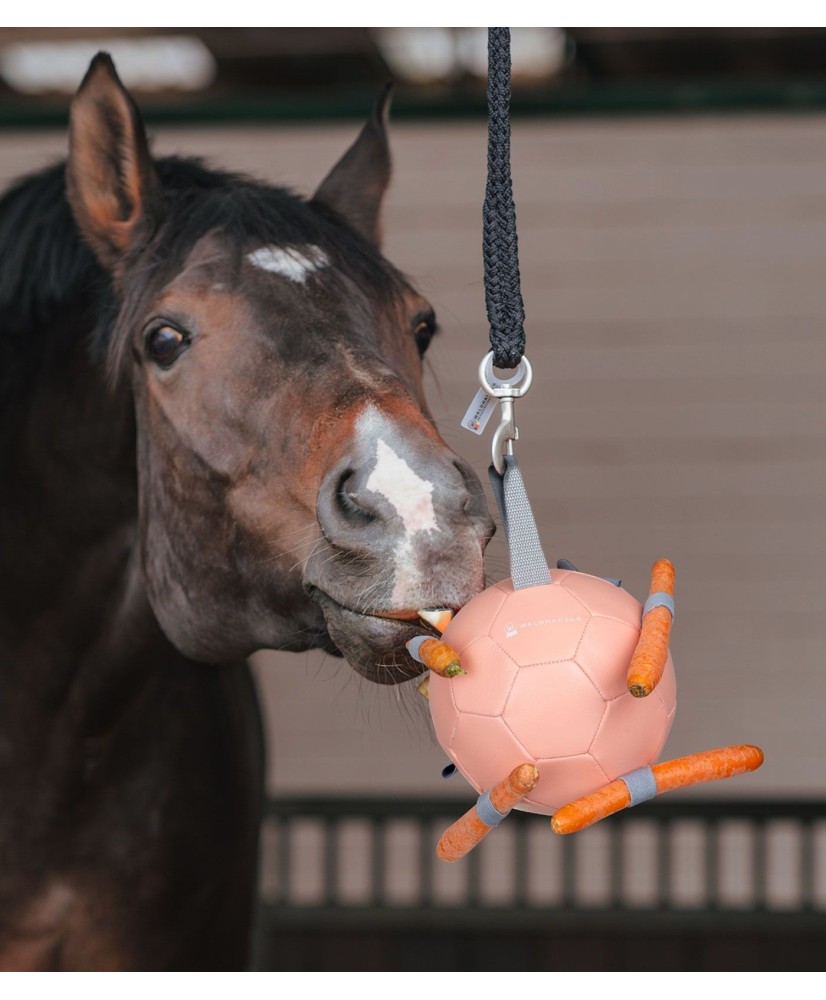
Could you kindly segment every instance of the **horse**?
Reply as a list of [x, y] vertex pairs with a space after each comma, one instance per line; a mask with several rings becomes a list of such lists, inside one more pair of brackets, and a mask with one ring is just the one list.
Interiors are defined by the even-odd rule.
[[106, 53], [96, 55], [70, 105], [68, 158], [15, 184], [0, 200], [0, 554], [0, 968], [7, 970], [235, 970], [249, 967], [263, 783], [262, 726], [247, 657], [261, 649], [327, 649], [374, 683], [401, 684], [422, 669], [405, 651], [405, 641], [423, 630], [416, 611], [428, 607], [459, 608], [484, 587], [483, 552], [494, 528], [478, 478], [439, 436], [425, 399], [421, 361], [437, 329], [433, 308], [381, 253], [381, 208], [391, 171], [387, 126], [389, 94], [384, 91], [359, 135], [310, 198], [188, 158], [154, 158], [139, 112]]

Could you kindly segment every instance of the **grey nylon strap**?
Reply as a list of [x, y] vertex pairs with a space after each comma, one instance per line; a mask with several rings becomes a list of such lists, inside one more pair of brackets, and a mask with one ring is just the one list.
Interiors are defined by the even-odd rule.
[[505, 473], [501, 477], [492, 465], [489, 470], [490, 478], [504, 527], [508, 544], [512, 582], [515, 590], [550, 584], [551, 574], [541, 544], [533, 513], [515, 456], [504, 455]]
[[626, 785], [631, 797], [630, 807], [635, 806], [654, 797], [657, 793], [656, 779], [650, 766], [646, 766], [628, 773], [620, 778]]
[[675, 613], [675, 604], [673, 596], [666, 592], [655, 592], [648, 597], [645, 603], [643, 611], [643, 616], [655, 608], [662, 606], [667, 608], [670, 612], [673, 620]]
[[490, 792], [486, 791], [479, 796], [476, 806], [477, 814], [482, 822], [491, 827], [497, 826], [508, 814], [507, 812], [503, 813], [496, 809], [492, 804], [490, 800]]

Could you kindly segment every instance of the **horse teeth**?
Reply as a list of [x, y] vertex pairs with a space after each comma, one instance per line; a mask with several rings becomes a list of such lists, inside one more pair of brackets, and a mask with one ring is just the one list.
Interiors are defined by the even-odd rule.
[[418, 614], [421, 619], [436, 629], [440, 634], [444, 632], [454, 616], [454, 612], [450, 609], [428, 608], [419, 611]]

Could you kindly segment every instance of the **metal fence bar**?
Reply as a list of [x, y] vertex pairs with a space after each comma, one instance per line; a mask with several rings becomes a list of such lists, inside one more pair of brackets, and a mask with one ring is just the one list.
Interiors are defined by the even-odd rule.
[[324, 847], [323, 865], [324, 877], [324, 898], [327, 906], [335, 906], [338, 902], [338, 836], [339, 825], [335, 817], [327, 816], [324, 821], [323, 827]]
[[766, 842], [767, 834], [767, 828], [764, 816], [756, 820], [753, 832], [754, 842], [752, 866], [754, 893], [753, 897], [755, 909], [765, 910], [768, 906], [766, 870], [767, 852]]
[[277, 895], [277, 901], [285, 905], [290, 900], [290, 861], [291, 853], [290, 848], [291, 822], [289, 817], [283, 817], [277, 821], [277, 856], [276, 861]]
[[[322, 894], [318, 904], [302, 904], [302, 911], [340, 913], [369, 908], [374, 912], [438, 911], [434, 893], [441, 864], [434, 856], [434, 830], [450, 816], [460, 814], [467, 803], [439, 800], [353, 798], [349, 799], [281, 799], [267, 803], [267, 815], [276, 827], [274, 867], [278, 885], [270, 907], [287, 912], [300, 895], [300, 860], [292, 834], [296, 821], [318, 824], [322, 832]], [[767, 870], [769, 830], [777, 819], [794, 826], [800, 836], [772, 843], [772, 861], [785, 859], [787, 869], [799, 877], [799, 894], [792, 912], [826, 919], [826, 901], [817, 896], [816, 836], [826, 815], [826, 801], [714, 801], [652, 802], [635, 809], [634, 821], [646, 818], [656, 830], [655, 883], [650, 909], [668, 915], [687, 911], [676, 895], [674, 872], [680, 860], [674, 847], [678, 829], [687, 820], [699, 822], [704, 833], [703, 880], [705, 912], [723, 915], [738, 908], [720, 894], [721, 828], [731, 820], [747, 826], [751, 837], [751, 863], [741, 871], [740, 899], [750, 896], [754, 912], [770, 910]], [[626, 832], [633, 829], [622, 812], [608, 821], [603, 858], [608, 864], [605, 898], [595, 904], [591, 890], [583, 894], [580, 865], [592, 856], [579, 850], [577, 835], [558, 838], [558, 870], [537, 858], [546, 879], [549, 875], [561, 889], [559, 900], [542, 902], [531, 890], [533, 876], [529, 851], [529, 826], [537, 817], [515, 813], [511, 821], [513, 835], [499, 844], [496, 902], [488, 900], [483, 879], [496, 833], [456, 865], [465, 882], [454, 883], [459, 892], [449, 905], [451, 909], [518, 913], [640, 910], [633, 901], [633, 878], [628, 877]], [[410, 822], [415, 833], [411, 848], [419, 869], [416, 891], [395, 902], [398, 892], [388, 896], [387, 845], [388, 823], [399, 819]], [[341, 837], [346, 825], [354, 820], [370, 828], [369, 855], [359, 866], [369, 880], [367, 895], [360, 904], [347, 901], [340, 876], [345, 859]], [[792, 850], [782, 844], [795, 844], [795, 862], [776, 851]], [[501, 869], [508, 873], [503, 892]]]
[[528, 839], [527, 835], [528, 827], [524, 821], [520, 821], [515, 824], [514, 839], [514, 858], [512, 903], [514, 907], [525, 908], [528, 904], [528, 885], [529, 881], [528, 858]]
[[656, 823], [657, 849], [657, 904], [659, 909], [667, 909], [669, 904], [671, 889], [672, 854], [671, 845], [671, 824], [667, 819], [660, 817]]
[[385, 901], [386, 860], [386, 823], [384, 817], [374, 817], [372, 827], [371, 881], [371, 899], [373, 906], [379, 907], [383, 905]]
[[623, 833], [624, 827], [618, 826], [611, 829], [609, 842], [610, 886], [610, 905], [614, 908], [621, 908], [624, 904], [624, 858], [625, 854]]
[[706, 848], [705, 857], [705, 880], [706, 908], [710, 910], [717, 909], [720, 904], [719, 887], [720, 867], [719, 863], [720, 855], [720, 830], [718, 818], [714, 817], [708, 821], [705, 833]]
[[432, 823], [429, 817], [423, 816], [419, 820], [418, 829], [419, 849], [418, 853], [419, 863], [419, 901], [421, 906], [431, 906], [433, 899], [433, 865], [434, 849], [432, 843]]
[[576, 843], [572, 835], [564, 835], [562, 841], [562, 897], [561, 904], [563, 908], [574, 908], [576, 903]]
[[811, 817], [801, 820], [801, 849], [799, 862], [800, 866], [800, 900], [802, 909], [806, 911], [813, 911], [816, 905], [815, 884], [816, 873], [815, 866], [815, 825]]

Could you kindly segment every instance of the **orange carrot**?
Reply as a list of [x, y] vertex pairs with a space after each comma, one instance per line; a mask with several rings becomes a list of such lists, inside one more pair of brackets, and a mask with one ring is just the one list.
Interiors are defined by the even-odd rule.
[[[673, 616], [668, 608], [661, 606], [654, 608], [644, 615], [639, 639], [628, 669], [627, 678], [627, 687], [634, 697], [646, 697], [652, 692], [661, 679], [667, 658]], [[673, 596], [674, 590], [674, 567], [668, 559], [660, 559], [652, 565], [651, 575], [650, 594], [663, 592]]]
[[452, 678], [465, 673], [460, 664], [458, 654], [448, 645], [442, 641], [434, 638], [425, 640], [419, 647], [419, 659], [435, 673], [443, 677]]
[[[467, 854], [484, 839], [493, 828], [482, 821], [479, 816], [475, 805], [444, 832], [437, 845], [436, 854], [442, 861], [456, 861]], [[490, 802], [496, 810], [502, 813], [508, 812], [524, 798], [535, 786], [539, 779], [538, 769], [532, 764], [526, 763], [516, 766], [508, 776], [493, 787], [490, 792]]]
[[440, 634], [444, 632], [454, 616], [454, 612], [450, 609], [434, 608], [428, 608], [419, 611], [417, 616], [437, 630]]
[[[726, 778], [755, 770], [763, 764], [764, 756], [760, 748], [750, 745], [736, 745], [702, 752], [653, 765], [652, 769], [658, 794], [677, 788]], [[564, 834], [576, 832], [629, 806], [631, 799], [628, 787], [622, 779], [618, 779], [594, 792], [562, 807], [556, 811], [550, 822], [555, 833]]]

